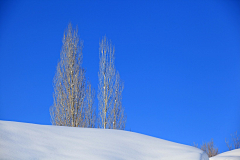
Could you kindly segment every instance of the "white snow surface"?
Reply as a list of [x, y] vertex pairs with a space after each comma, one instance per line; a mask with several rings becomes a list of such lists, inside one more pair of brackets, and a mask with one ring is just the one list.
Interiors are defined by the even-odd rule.
[[233, 150], [219, 154], [216, 156], [209, 158], [211, 160], [240, 160], [240, 149], [237, 149]]
[[16, 159], [20, 160], [45, 159], [58, 160], [65, 159], [69, 160], [73, 159], [84, 160], [129, 160], [156, 160], [154, 159], [163, 160], [209, 160], [208, 156], [201, 150], [194, 147], [176, 143], [145, 135], [127, 131], [116, 130], [108, 129], [84, 128], [67, 127], [61, 126], [41, 125], [25, 123], [5, 121], [0, 121], [0, 159], [9, 160]]

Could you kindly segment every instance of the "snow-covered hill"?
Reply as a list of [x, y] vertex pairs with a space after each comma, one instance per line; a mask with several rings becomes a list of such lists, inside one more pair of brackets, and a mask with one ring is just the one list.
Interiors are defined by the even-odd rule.
[[210, 160], [240, 160], [240, 149], [236, 149], [234, 150], [222, 153], [216, 156], [210, 158]]
[[0, 159], [16, 159], [20, 160], [35, 159], [54, 159], [58, 160], [63, 159], [71, 160], [69, 159], [98, 160], [117, 160], [121, 159], [146, 160], [158, 159], [163, 160], [208, 160], [207, 155], [201, 150], [193, 147], [172, 142], [144, 135], [127, 131], [84, 128], [78, 128], [58, 126], [40, 125], [24, 123], [4, 121], [0, 121]]

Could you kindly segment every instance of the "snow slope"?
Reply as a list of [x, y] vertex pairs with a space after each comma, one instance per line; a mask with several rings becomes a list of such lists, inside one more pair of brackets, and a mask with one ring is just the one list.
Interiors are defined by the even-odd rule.
[[216, 156], [210, 158], [210, 160], [240, 160], [240, 149], [237, 149], [230, 151], [219, 154]]
[[201, 150], [193, 147], [172, 142], [144, 135], [127, 131], [84, 128], [78, 128], [58, 126], [42, 125], [15, 122], [5, 121], [0, 121], [0, 159], [16, 159], [20, 160], [35, 159], [55, 159], [59, 160], [64, 159], [76, 159], [113, 160], [125, 159], [144, 160], [152, 160], [156, 159], [165, 160], [208, 160], [208, 156]]

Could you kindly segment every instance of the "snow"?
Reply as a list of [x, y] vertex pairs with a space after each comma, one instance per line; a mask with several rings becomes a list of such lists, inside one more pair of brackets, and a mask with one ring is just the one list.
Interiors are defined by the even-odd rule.
[[219, 154], [216, 156], [210, 158], [210, 160], [240, 160], [240, 149], [237, 149], [233, 150]]
[[208, 160], [208, 156], [201, 150], [197, 148], [160, 139], [133, 132], [107, 129], [85, 128], [78, 128], [59, 126], [41, 125], [25, 123], [5, 121], [0, 121], [0, 159], [9, 159], [7, 160], [16, 159], [20, 160], [35, 159], [50, 159], [54, 160], [69, 159], [83, 159], [106, 160], [132, 159], [136, 160], [152, 160], [156, 159], [165, 160]]

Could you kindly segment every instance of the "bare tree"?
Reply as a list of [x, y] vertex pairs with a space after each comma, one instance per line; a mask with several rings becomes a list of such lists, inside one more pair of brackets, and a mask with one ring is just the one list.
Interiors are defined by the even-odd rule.
[[202, 150], [206, 152], [209, 157], [212, 157], [217, 155], [218, 154], [219, 154], [218, 148], [216, 147], [215, 146], [212, 138], [211, 141], [207, 143], [204, 143], [201, 147]]
[[[212, 157], [217, 155], [218, 154], [219, 154], [218, 148], [216, 147], [215, 147], [213, 139], [211, 139], [211, 141], [207, 143], [206, 142], [201, 145], [200, 148], [202, 150], [209, 156], [207, 157]], [[194, 147], [197, 147], [198, 149], [198, 144], [194, 143]]]
[[125, 127], [126, 117], [124, 113], [124, 109], [122, 105], [122, 100], [123, 82], [121, 82], [119, 73], [117, 71], [116, 73], [115, 64], [115, 50], [110, 41], [109, 43], [106, 37], [104, 37], [100, 43], [99, 52], [99, 56], [100, 60], [99, 65], [99, 71], [98, 75], [99, 79], [98, 94], [99, 105], [99, 109], [100, 127], [107, 129], [105, 128], [124, 129]]
[[109, 113], [111, 106], [111, 100], [113, 93], [113, 78], [115, 74], [114, 61], [114, 49], [110, 42], [110, 47], [106, 39], [106, 37], [104, 37], [100, 43], [99, 54], [100, 61], [99, 64], [99, 71], [98, 75], [99, 79], [99, 84], [98, 88], [99, 92], [98, 91], [99, 109], [99, 118], [101, 119], [100, 124], [101, 122], [100, 127], [104, 128], [104, 129], [108, 128], [109, 124], [109, 122], [106, 122], [110, 119], [107, 117], [111, 114]]
[[240, 148], [240, 137], [237, 133], [237, 132], [236, 130], [235, 135], [231, 135], [232, 139], [232, 143], [234, 144], [229, 144], [229, 140], [228, 142], [226, 138], [225, 141], [225, 142], [227, 146], [229, 149], [230, 150], [236, 149]]
[[53, 105], [50, 108], [51, 121], [53, 125], [59, 125], [77, 127], [87, 127], [93, 125], [89, 121], [90, 116], [88, 114], [92, 113], [91, 109], [86, 102], [87, 100], [92, 105], [93, 96], [87, 94], [91, 94], [91, 85], [86, 84], [85, 71], [82, 67], [82, 52], [83, 44], [80, 40], [78, 34], [78, 30], [73, 30], [70, 22], [67, 29], [64, 33], [62, 49], [60, 55], [60, 61], [57, 66], [57, 70], [54, 79], [54, 91], [53, 95], [54, 101]]

